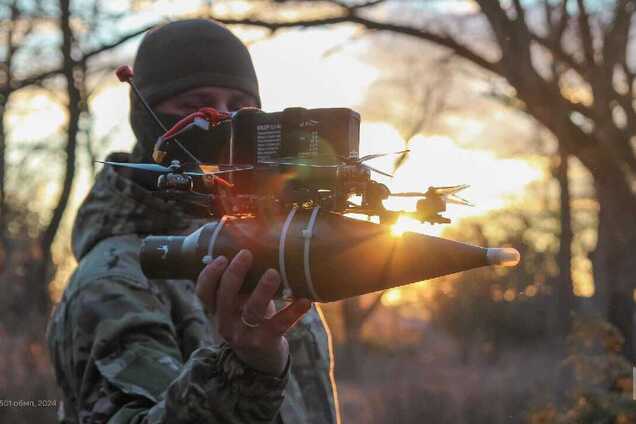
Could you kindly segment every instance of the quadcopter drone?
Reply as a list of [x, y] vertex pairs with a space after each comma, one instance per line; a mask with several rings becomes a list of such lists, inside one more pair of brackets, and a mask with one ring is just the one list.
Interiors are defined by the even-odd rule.
[[[392, 175], [369, 166], [367, 161], [388, 155], [408, 154], [408, 150], [358, 157], [360, 114], [348, 108], [328, 108], [318, 109], [288, 108], [281, 112], [268, 113], [256, 108], [244, 108], [232, 113], [219, 112], [212, 108], [204, 108], [183, 118], [171, 128], [166, 128], [156, 116], [132, 81], [133, 72], [129, 66], [120, 66], [116, 72], [120, 81], [129, 83], [146, 110], [165, 132], [155, 143], [153, 154], [154, 163], [102, 162], [116, 167], [131, 168], [133, 172], [158, 174], [155, 186], [157, 194], [179, 200], [185, 198], [207, 208], [212, 216], [256, 216], [264, 213], [283, 212], [293, 207], [308, 209], [318, 206], [324, 210], [340, 214], [360, 214], [379, 217], [380, 223], [393, 224], [401, 214], [424, 222], [448, 224], [451, 220], [441, 215], [448, 203], [472, 206], [470, 202], [458, 196], [468, 185], [430, 187], [424, 192], [392, 193], [387, 186], [373, 180], [372, 172], [391, 177]], [[418, 198], [415, 211], [398, 211], [385, 209], [382, 202], [390, 197], [409, 197]], [[205, 152], [212, 144], [215, 157], [207, 157]]]

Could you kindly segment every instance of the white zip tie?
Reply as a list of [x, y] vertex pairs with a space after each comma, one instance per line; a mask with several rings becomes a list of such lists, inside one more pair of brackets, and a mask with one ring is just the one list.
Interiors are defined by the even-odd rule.
[[318, 206], [313, 209], [306, 228], [302, 230], [302, 235], [304, 239], [304, 271], [307, 288], [312, 298], [312, 300], [320, 302], [321, 300], [317, 294], [314, 287], [311, 276], [310, 263], [310, 243], [313, 235], [313, 231], [320, 207]]
[[202, 261], [204, 264], [208, 264], [212, 262], [214, 258], [213, 253], [214, 247], [219, 234], [227, 219], [227, 215], [224, 215], [217, 224], [211, 237], [209, 242], [208, 249], [208, 254], [203, 257]]
[[287, 274], [285, 264], [285, 244], [287, 236], [288, 231], [292, 220], [298, 208], [296, 205], [290, 211], [285, 221], [281, 230], [281, 235], [279, 241], [279, 269], [281, 276], [283, 284], [283, 290], [282, 294], [284, 299], [288, 299], [292, 297], [293, 293], [290, 286], [287, 278]]

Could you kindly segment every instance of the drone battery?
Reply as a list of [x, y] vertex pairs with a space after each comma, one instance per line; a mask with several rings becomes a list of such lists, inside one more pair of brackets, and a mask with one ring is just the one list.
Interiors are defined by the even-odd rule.
[[257, 109], [241, 109], [232, 119], [233, 143], [233, 155], [232, 162], [238, 164], [260, 164], [274, 159], [279, 157], [281, 148], [281, 132], [280, 113], [267, 113]]
[[262, 164], [281, 158], [309, 159], [316, 158], [339, 160], [358, 156], [360, 115], [351, 109], [341, 108], [308, 109], [300, 108], [288, 108], [281, 112], [268, 113], [255, 109], [245, 109], [238, 112], [233, 119], [233, 163], [252, 164]]
[[[258, 165], [253, 172], [239, 172], [229, 175], [230, 179], [237, 187], [239, 192], [264, 194], [279, 193], [291, 187], [301, 186], [310, 189], [315, 186], [333, 186], [337, 177], [337, 168], [312, 168], [311, 173], [306, 167], [283, 164], [285, 162], [323, 162], [333, 163], [342, 162], [343, 158], [358, 158], [360, 115], [351, 109], [341, 108], [308, 109], [300, 108], [288, 108], [281, 112], [267, 113], [255, 108], [241, 109], [232, 119], [232, 142], [225, 141], [225, 153], [222, 157], [223, 163]], [[282, 166], [274, 166], [280, 160]], [[232, 156], [227, 155], [232, 150]]]
[[344, 158], [358, 158], [360, 117], [358, 113], [346, 108], [326, 108], [318, 109], [288, 108], [281, 113], [282, 137], [281, 156], [299, 158], [317, 158], [332, 159], [340, 161]]

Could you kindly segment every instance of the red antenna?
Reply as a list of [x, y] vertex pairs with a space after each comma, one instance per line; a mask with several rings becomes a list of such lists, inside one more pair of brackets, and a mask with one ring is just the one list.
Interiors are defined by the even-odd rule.
[[130, 81], [134, 75], [132, 68], [129, 67], [131, 66], [125, 65], [121, 65], [116, 69], [116, 74], [118, 78], [121, 82], [130, 82]]

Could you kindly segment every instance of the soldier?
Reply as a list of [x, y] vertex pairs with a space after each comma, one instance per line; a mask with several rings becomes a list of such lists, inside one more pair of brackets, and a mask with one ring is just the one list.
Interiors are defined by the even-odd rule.
[[[329, 334], [316, 307], [303, 298], [277, 311], [272, 299], [281, 281], [277, 272], [271, 269], [263, 275], [255, 291], [246, 300], [236, 294], [253, 259], [249, 251], [242, 251], [230, 262], [221, 256], [203, 270], [197, 281], [147, 280], [139, 267], [138, 252], [144, 235], [187, 232], [199, 222], [185, 207], [154, 197], [143, 181], [124, 171], [105, 166], [78, 212], [72, 235], [73, 251], [79, 263], [51, 319], [48, 332], [49, 347], [58, 383], [63, 391], [63, 402], [59, 412], [62, 423], [334, 423], [339, 420], [333, 379]], [[173, 22], [153, 29], [143, 39], [134, 62], [136, 85], [168, 126], [181, 117], [207, 105], [226, 112], [249, 106], [260, 106], [257, 80], [247, 48], [226, 28], [212, 21], [199, 19]], [[108, 160], [149, 161], [153, 145], [161, 131], [132, 95], [130, 123], [137, 139], [132, 155], [115, 153]]]

